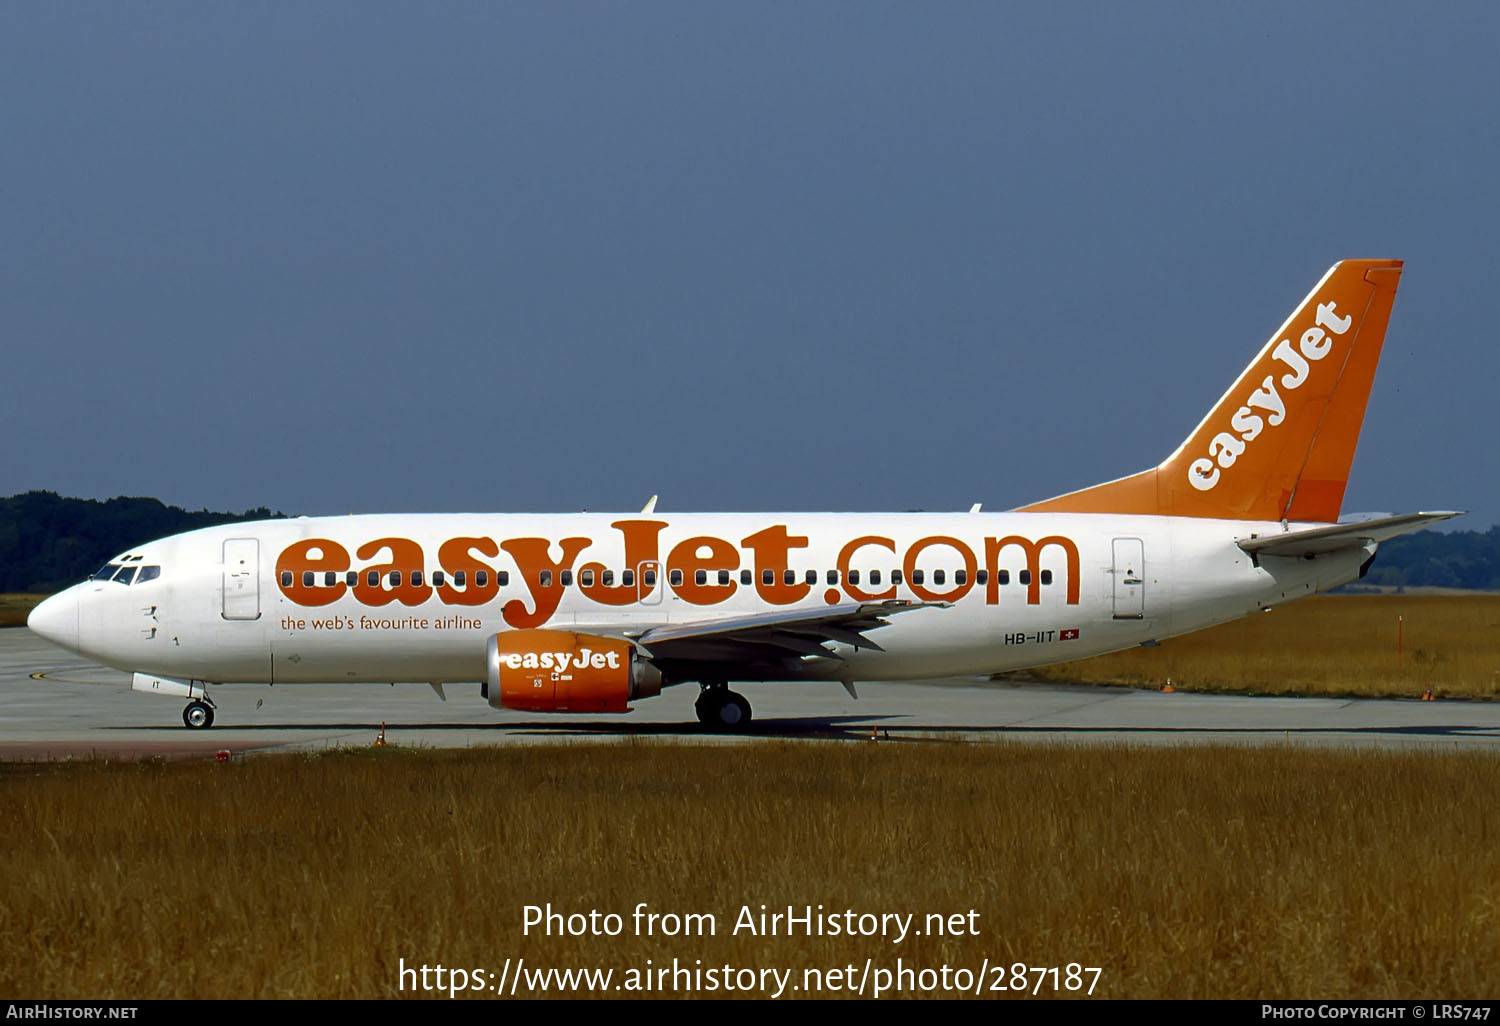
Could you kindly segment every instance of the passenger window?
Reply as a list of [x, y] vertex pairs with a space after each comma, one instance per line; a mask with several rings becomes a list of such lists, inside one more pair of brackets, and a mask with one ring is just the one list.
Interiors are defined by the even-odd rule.
[[899, 569], [895, 569], [891, 571], [891, 582], [895, 585], [900, 585], [903, 580], [903, 572]]
[[1043, 569], [1040, 574], [1040, 581], [1042, 585], [1051, 585], [1053, 581], [1053, 575], [1051, 570]]
[[[283, 588], [290, 588], [293, 583], [294, 577], [292, 572], [288, 570], [281, 573], [280, 578], [280, 583]], [[95, 575], [95, 579], [100, 579], [100, 575]]]
[[669, 573], [669, 578], [670, 584], [674, 587], [680, 586], [683, 582], [683, 575], [681, 569], [672, 569]]
[[808, 585], [815, 585], [817, 581], [817, 572], [814, 570], [807, 570], [805, 574], [805, 583]]
[[329, 571], [324, 574], [324, 587], [332, 587], [337, 584], [338, 576], [336, 572]]
[[551, 571], [545, 570], [540, 572], [539, 579], [539, 585], [543, 588], [547, 588], [552, 586], [553, 576]]
[[[475, 574], [475, 586], [479, 588], [487, 587], [489, 578], [486, 570], [478, 570]], [[503, 585], [505, 583], [502, 579], [499, 583]]]
[[412, 585], [416, 587], [422, 586], [423, 582], [423, 571], [418, 570], [412, 572], [411, 581]]
[[744, 586], [751, 586], [753, 578], [751, 569], [743, 569], [741, 572], [741, 584]]
[[765, 585], [774, 585], [775, 578], [774, 575], [774, 571], [770, 569], [765, 569], [762, 573], [762, 583]]
[[869, 583], [873, 586], [877, 586], [881, 584], [881, 572], [877, 569], [871, 571], [869, 577]]
[[707, 570], [700, 569], [695, 572], [695, 584], [702, 585], [707, 584]]
[[826, 583], [831, 586], [836, 586], [839, 582], [839, 575], [837, 570], [831, 570], [826, 571]]
[[944, 570], [940, 569], [934, 571], [933, 580], [935, 585], [944, 585], [946, 579]]
[[914, 585], [923, 585], [925, 580], [924, 571], [920, 569], [914, 569], [911, 574], [911, 583]]
[[380, 576], [378, 571], [371, 570], [367, 572], [367, 585], [370, 587], [378, 587], [380, 583]]
[[614, 571], [607, 569], [602, 572], [602, 586], [610, 587], [614, 585]]
[[401, 587], [403, 572], [399, 570], [392, 570], [389, 575], [389, 582], [392, 588]]
[[721, 586], [726, 586], [730, 584], [731, 578], [731, 573], [727, 570], [719, 570], [717, 576], [718, 584]]
[[626, 587], [633, 587], [635, 584], [635, 574], [633, 570], [626, 569], [622, 574], [622, 585]]
[[857, 586], [860, 582], [860, 571], [856, 569], [852, 569], [846, 572], [846, 580], [851, 585]]
[[[509, 583], [509, 576], [508, 571], [497, 571], [497, 583], [499, 587], [507, 587]], [[486, 572], [480, 570], [477, 577], [477, 582], [482, 586], [486, 583], [488, 578]]]
[[346, 573], [346, 585], [352, 588], [357, 584], [358, 576], [356, 571], [351, 570]]
[[302, 586], [305, 588], [309, 588], [314, 586], [315, 577], [314, 572], [310, 570], [303, 571], [302, 580]]
[[643, 572], [643, 577], [644, 585], [649, 588], [654, 588], [657, 583], [657, 571], [653, 569], [648, 569]]
[[976, 572], [975, 578], [976, 584], [983, 586], [988, 584], [988, 573], [987, 569], [981, 569]]
[[967, 583], [967, 573], [966, 569], [961, 569], [956, 571], [954, 576], [955, 584], [961, 586]]
[[584, 587], [592, 587], [595, 582], [595, 575], [593, 570], [589, 569], [580, 571], [580, 585]]
[[466, 585], [467, 576], [465, 571], [458, 571], [454, 573], [454, 585], [459, 588], [464, 588]]
[[432, 583], [435, 588], [440, 588], [444, 586], [445, 578], [444, 571], [438, 570], [433, 572], [432, 577]]
[[151, 580], [157, 579], [160, 575], [160, 566], [149, 565], [141, 568], [136, 583], [144, 583]]
[[1020, 585], [1029, 585], [1031, 582], [1031, 573], [1029, 569], [1019, 571], [1018, 577]]
[[789, 568], [784, 571], [783, 577], [784, 584], [789, 586], [796, 584], [796, 572], [792, 569]]
[[563, 570], [560, 575], [560, 579], [562, 586], [567, 587], [572, 586], [573, 582], [573, 575], [571, 570]]

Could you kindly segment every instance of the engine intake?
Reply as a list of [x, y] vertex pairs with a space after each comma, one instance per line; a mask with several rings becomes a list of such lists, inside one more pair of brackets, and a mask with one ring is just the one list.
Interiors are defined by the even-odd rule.
[[532, 629], [500, 632], [487, 641], [487, 678], [485, 694], [492, 707], [541, 712], [625, 712], [630, 701], [658, 695], [663, 681], [659, 670], [639, 654], [632, 643], [621, 639], [567, 631]]

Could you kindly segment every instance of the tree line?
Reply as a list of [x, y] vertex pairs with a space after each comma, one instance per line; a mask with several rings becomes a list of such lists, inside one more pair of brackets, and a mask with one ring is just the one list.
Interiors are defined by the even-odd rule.
[[1485, 531], [1463, 530], [1444, 533], [1423, 530], [1381, 543], [1374, 565], [1361, 584], [1404, 587], [1441, 587], [1500, 591], [1500, 524]]
[[62, 497], [50, 491], [32, 491], [0, 499], [0, 592], [55, 592], [86, 578], [111, 558], [145, 542], [184, 531], [226, 523], [285, 516], [263, 507], [236, 513], [185, 510], [148, 497], [120, 497], [103, 501]]
[[[144, 542], [184, 531], [226, 523], [285, 516], [262, 507], [238, 513], [184, 510], [147, 497], [122, 497], [101, 501], [62, 497], [51, 491], [33, 491], [0, 499], [0, 592], [54, 592], [87, 577], [108, 559]], [[1362, 584], [1392, 587], [1437, 587], [1500, 590], [1500, 524], [1485, 531], [1419, 532], [1382, 543], [1375, 564]]]

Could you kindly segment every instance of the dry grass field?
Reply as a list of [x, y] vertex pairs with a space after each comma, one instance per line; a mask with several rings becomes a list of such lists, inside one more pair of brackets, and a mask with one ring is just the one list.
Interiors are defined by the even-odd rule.
[[[692, 748], [662, 745], [535, 747], [428, 753], [392, 749], [216, 762], [0, 766], [0, 888], [0, 993], [18, 997], [396, 997], [399, 963], [501, 971], [507, 957], [541, 968], [635, 969], [672, 964], [790, 969], [854, 966], [981, 969], [983, 963], [1101, 967], [1096, 997], [1493, 997], [1500, 956], [1500, 759], [1449, 750], [1386, 754], [1275, 748], [1155, 750], [935, 743], [850, 742]], [[884, 913], [977, 913], [978, 936], [885, 938], [732, 936], [741, 905]], [[618, 938], [522, 936], [523, 906], [552, 904], [558, 911], [621, 913], [625, 928]], [[640, 901], [660, 913], [714, 913], [713, 937], [635, 937], [629, 914]]]
[[[1377, 595], [1316, 596], [1261, 614], [1167, 641], [1155, 648], [1143, 648], [1007, 675], [1014, 678], [1156, 686], [1169, 679], [1177, 689], [1293, 695], [1419, 697], [1429, 686], [1438, 698], [1495, 698], [1500, 695], [1500, 595], [1478, 594], [1426, 596]], [[1398, 617], [1403, 651], [1398, 655]]]

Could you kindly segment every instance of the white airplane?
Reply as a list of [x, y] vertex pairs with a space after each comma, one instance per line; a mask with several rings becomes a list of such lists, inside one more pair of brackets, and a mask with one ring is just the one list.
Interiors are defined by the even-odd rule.
[[1354, 260], [1331, 268], [1175, 453], [1151, 470], [1002, 513], [814, 514], [655, 514], [655, 498], [638, 514], [495, 515], [479, 514], [378, 515], [272, 520], [198, 530], [142, 545], [111, 560], [92, 578], [42, 602], [27, 620], [31, 631], [91, 659], [132, 673], [135, 689], [188, 698], [182, 718], [189, 728], [208, 727], [215, 717], [207, 683], [420, 682], [479, 682], [491, 706], [536, 712], [618, 712], [672, 684], [698, 683], [697, 716], [713, 729], [743, 729], [752, 712], [731, 681], [839, 681], [854, 695], [856, 681], [984, 674], [1088, 657], [1180, 635], [1351, 581], [1368, 569], [1379, 542], [1458, 514], [1441, 511], [1338, 522], [1342, 500], [1402, 265], [1395, 260]]

